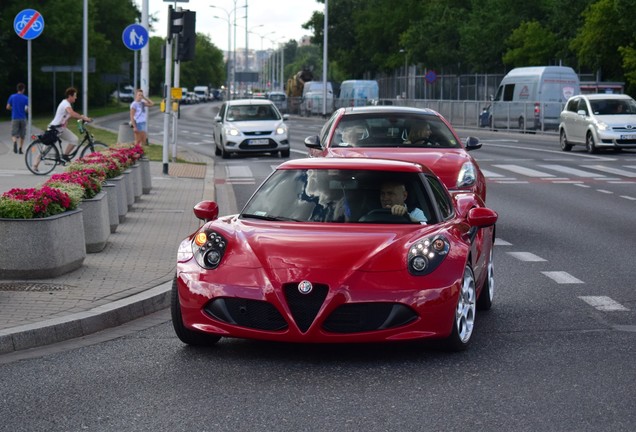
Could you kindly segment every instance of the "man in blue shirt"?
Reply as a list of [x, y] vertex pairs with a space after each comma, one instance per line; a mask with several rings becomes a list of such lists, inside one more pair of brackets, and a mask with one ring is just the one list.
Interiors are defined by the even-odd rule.
[[19, 141], [19, 153], [22, 154], [23, 152], [24, 139], [26, 134], [26, 113], [28, 105], [28, 97], [24, 95], [25, 86], [22, 82], [17, 85], [17, 93], [11, 95], [8, 100], [6, 107], [6, 109], [11, 111], [12, 115], [12, 136], [14, 153], [18, 153], [18, 139]]
[[408, 214], [409, 218], [414, 222], [426, 222], [427, 220], [425, 214], [421, 209], [417, 208], [408, 209], [406, 203], [407, 191], [403, 183], [396, 182], [386, 182], [381, 185], [380, 192], [380, 200], [383, 208], [390, 209], [392, 214], [401, 216]]

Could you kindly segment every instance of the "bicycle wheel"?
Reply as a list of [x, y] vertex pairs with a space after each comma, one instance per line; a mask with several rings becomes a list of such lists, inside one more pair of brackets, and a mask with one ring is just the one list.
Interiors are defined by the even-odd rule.
[[46, 145], [38, 140], [34, 140], [27, 148], [25, 152], [25, 162], [28, 170], [37, 175], [44, 175], [48, 174], [54, 170], [60, 160], [59, 151], [55, 145]]
[[105, 150], [109, 148], [106, 144], [99, 141], [94, 141], [93, 144], [89, 143], [82, 149], [81, 156], [82, 157], [95, 152], [100, 152]]

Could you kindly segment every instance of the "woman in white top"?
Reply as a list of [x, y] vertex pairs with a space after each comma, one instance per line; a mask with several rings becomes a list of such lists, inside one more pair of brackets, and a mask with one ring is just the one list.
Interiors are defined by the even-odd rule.
[[147, 137], [147, 107], [153, 106], [154, 102], [144, 96], [143, 90], [137, 88], [135, 95], [135, 100], [131, 103], [130, 110], [130, 121], [134, 131], [135, 140], [135, 144], [146, 145]]
[[65, 91], [65, 99], [61, 101], [57, 108], [55, 116], [49, 126], [56, 126], [60, 133], [59, 137], [63, 141], [69, 142], [66, 147], [62, 156], [64, 159], [69, 160], [69, 155], [74, 147], [78, 145], [78, 138], [72, 131], [68, 129], [67, 125], [70, 118], [80, 119], [88, 122], [93, 121], [88, 117], [78, 113], [73, 109], [72, 104], [77, 100], [77, 89], [70, 87]]

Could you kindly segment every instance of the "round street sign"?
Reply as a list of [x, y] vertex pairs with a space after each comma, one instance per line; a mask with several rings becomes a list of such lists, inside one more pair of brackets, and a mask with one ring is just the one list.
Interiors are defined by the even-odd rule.
[[148, 31], [142, 25], [138, 24], [131, 24], [125, 28], [122, 34], [122, 39], [125, 46], [131, 50], [139, 50], [146, 46], [148, 42]]
[[17, 14], [14, 20], [14, 29], [18, 36], [26, 40], [36, 39], [42, 32], [44, 28], [44, 20], [41, 14], [35, 10], [31, 9], [25, 9]]
[[433, 70], [429, 70], [426, 74], [425, 76], [425, 80], [430, 84], [436, 81], [437, 77], [437, 73]]

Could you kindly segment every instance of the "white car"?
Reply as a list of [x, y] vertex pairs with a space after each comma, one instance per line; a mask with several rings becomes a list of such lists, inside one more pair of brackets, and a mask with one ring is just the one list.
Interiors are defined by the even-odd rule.
[[584, 145], [589, 153], [594, 153], [600, 149], [609, 149], [620, 150], [624, 148], [636, 148], [636, 101], [626, 94], [589, 94], [573, 96], [569, 99], [560, 115], [559, 133], [560, 137], [560, 146], [563, 151], [570, 151], [574, 145]]
[[218, 114], [214, 119], [213, 129], [215, 144], [215, 154], [227, 159], [231, 154], [264, 153], [280, 153], [280, 157], [287, 158], [290, 154], [289, 130], [285, 122], [288, 118], [288, 114], [282, 115], [273, 102], [266, 99], [240, 99], [223, 102]]

